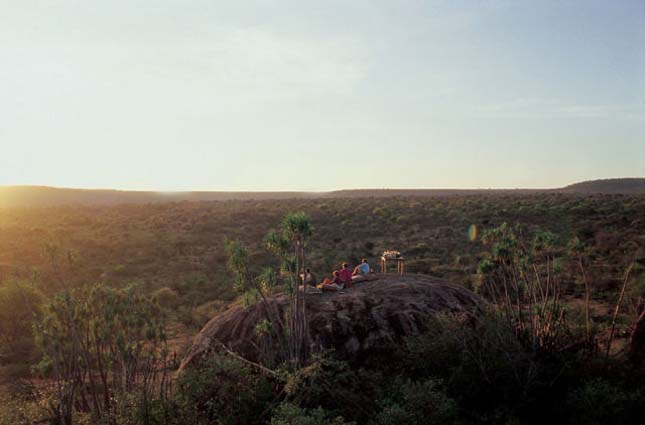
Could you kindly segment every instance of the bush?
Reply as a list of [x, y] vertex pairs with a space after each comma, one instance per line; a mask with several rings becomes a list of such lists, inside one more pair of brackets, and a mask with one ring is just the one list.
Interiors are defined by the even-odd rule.
[[[638, 406], [640, 394], [635, 391], [629, 392], [603, 379], [595, 379], [585, 383], [569, 395], [567, 402], [570, 414], [570, 423], [577, 425], [619, 425], [638, 422], [639, 417]], [[640, 403], [641, 415], [644, 402], [641, 398]]]
[[[112, 422], [106, 421], [106, 423], [112, 423], [115, 425], [168, 425], [172, 424], [180, 425], [177, 421], [177, 413], [176, 406], [172, 399], [164, 398], [157, 398], [151, 399], [143, 397], [141, 393], [136, 391], [120, 395], [116, 401], [116, 408]], [[87, 423], [94, 425], [95, 421]], [[187, 425], [193, 422], [189, 422], [181, 425]]]
[[42, 313], [43, 296], [30, 286], [19, 282], [11, 281], [0, 287], [0, 364], [7, 363], [28, 363], [35, 360], [37, 352], [32, 333], [32, 324], [39, 319]]
[[36, 390], [32, 385], [18, 389], [13, 387], [6, 395], [0, 388], [0, 425], [30, 425], [36, 423], [42, 423], [44, 419], [51, 417], [50, 404], [55, 401], [54, 390], [53, 386]]
[[159, 305], [163, 308], [167, 310], [174, 310], [179, 305], [180, 299], [177, 291], [171, 288], [167, 287], [163, 287], [155, 292], [155, 297]]
[[446, 385], [448, 395], [458, 403], [468, 423], [499, 423], [517, 417], [528, 423], [534, 423], [543, 411], [559, 411], [558, 401], [566, 397], [568, 380], [576, 365], [576, 356], [567, 354], [547, 355], [535, 353], [530, 346], [526, 346], [513, 327], [504, 317], [494, 313], [490, 313], [472, 324], [465, 318], [453, 315], [437, 316], [429, 325], [429, 331], [424, 335], [408, 339], [405, 344], [410, 354], [403, 360], [409, 371], [407, 376], [426, 377], [442, 377]]
[[378, 397], [381, 385], [379, 373], [374, 370], [367, 371], [363, 369], [352, 368], [347, 362], [334, 359], [331, 352], [313, 357], [309, 365], [288, 375], [285, 390], [288, 401], [307, 408], [314, 408], [321, 407], [333, 415], [363, 421], [372, 416], [377, 406], [375, 401]]
[[274, 414], [271, 420], [271, 425], [342, 425], [346, 424], [341, 416], [333, 419], [330, 419], [328, 413], [321, 408], [308, 410], [289, 403], [282, 403], [274, 412]]
[[57, 399], [52, 411], [56, 421], [70, 424], [75, 415], [86, 415], [96, 423], [109, 422], [119, 407], [119, 399], [133, 393], [138, 394], [144, 404], [158, 393], [160, 398], [164, 398], [169, 390], [167, 375], [168, 352], [165, 328], [165, 318], [158, 305], [142, 294], [137, 286], [129, 286], [123, 289], [114, 289], [99, 285], [60, 293], [43, 308], [43, 317], [36, 327], [36, 341], [43, 354], [41, 362], [35, 369], [50, 377], [57, 387]]
[[456, 422], [457, 414], [457, 409], [455, 401], [447, 396], [441, 385], [441, 380], [429, 379], [421, 382], [399, 381], [391, 388], [386, 399], [381, 402], [382, 409], [373, 422], [378, 425], [394, 425], [398, 424], [423, 425], [448, 425]]
[[178, 380], [176, 399], [182, 420], [187, 424], [257, 424], [263, 422], [264, 417], [269, 411], [268, 407], [274, 401], [273, 386], [269, 379], [232, 357], [225, 355], [211, 354], [199, 369], [186, 371]]

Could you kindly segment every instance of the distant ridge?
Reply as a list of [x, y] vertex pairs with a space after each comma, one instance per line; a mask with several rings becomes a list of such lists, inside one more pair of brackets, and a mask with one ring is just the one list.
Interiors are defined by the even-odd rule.
[[366, 189], [344, 190], [325, 192], [290, 192], [286, 191], [264, 192], [191, 191], [181, 192], [127, 191], [120, 190], [59, 188], [44, 186], [0, 186], [0, 208], [7, 207], [46, 207], [68, 205], [93, 205], [102, 206], [124, 204], [137, 204], [194, 201], [264, 200], [339, 198], [355, 198], [405, 196], [415, 196], [436, 197], [485, 193], [530, 193], [540, 191], [523, 189], [509, 190], [429, 189]]
[[39, 207], [69, 205], [99, 205], [138, 204], [189, 201], [214, 201], [304, 198], [309, 195], [305, 192], [240, 192], [206, 191], [166, 192], [144, 191], [126, 191], [122, 190], [61, 188], [44, 186], [0, 186], [0, 207]]
[[622, 179], [597, 180], [578, 183], [559, 189], [359, 189], [324, 192], [305, 192], [301, 191], [287, 192], [238, 192], [216, 191], [159, 192], [151, 191], [131, 191], [100, 189], [78, 189], [41, 186], [0, 186], [0, 208], [17, 207], [46, 207], [68, 205], [93, 205], [102, 206], [124, 204], [139, 204], [190, 201], [266, 200], [304, 199], [325, 198], [355, 198], [405, 196], [432, 197], [485, 194], [570, 193], [578, 193], [582, 194], [607, 193], [645, 194], [645, 178], [626, 178]]
[[562, 189], [563, 192], [574, 193], [593, 194], [593, 193], [616, 194], [645, 194], [645, 178], [615, 178], [611, 179], [606, 179], [586, 181], [570, 185]]

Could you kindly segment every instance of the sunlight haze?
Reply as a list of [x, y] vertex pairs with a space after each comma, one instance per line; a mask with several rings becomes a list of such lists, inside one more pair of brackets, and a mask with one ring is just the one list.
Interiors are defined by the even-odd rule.
[[645, 4], [642, 0], [610, 1], [274, 1], [62, 1], [0, 0], [0, 185], [32, 184], [68, 187], [158, 190], [328, 190], [349, 188], [552, 188], [588, 179], [645, 175]]

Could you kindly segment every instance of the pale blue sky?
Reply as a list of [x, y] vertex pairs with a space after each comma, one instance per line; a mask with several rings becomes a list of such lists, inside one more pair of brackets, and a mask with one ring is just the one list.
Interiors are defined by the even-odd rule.
[[347, 188], [422, 188], [555, 187], [586, 179], [645, 175], [645, 1], [397, 1], [301, 0], [289, 1], [141, 0], [0, 0], [0, 184], [39, 184], [73, 187], [174, 190], [321, 190]]

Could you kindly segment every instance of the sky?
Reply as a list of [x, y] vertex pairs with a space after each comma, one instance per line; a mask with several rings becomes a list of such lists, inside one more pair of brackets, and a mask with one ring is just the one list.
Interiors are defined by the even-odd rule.
[[595, 178], [645, 176], [645, 0], [426, 1], [306, 0], [259, 1], [175, 0], [0, 0], [0, 185], [32, 184], [68, 187], [155, 190], [326, 190], [350, 188], [550, 188]]

